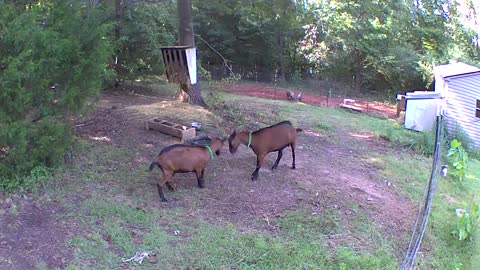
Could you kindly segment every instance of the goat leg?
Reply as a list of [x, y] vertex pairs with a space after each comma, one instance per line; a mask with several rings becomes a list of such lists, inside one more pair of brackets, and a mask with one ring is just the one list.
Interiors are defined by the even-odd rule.
[[174, 191], [175, 189], [172, 184], [171, 182], [166, 182], [166, 184], [167, 188], [171, 191]]
[[163, 174], [163, 178], [157, 184], [158, 193], [160, 197], [162, 202], [166, 202], [168, 201], [165, 197], [163, 191], [162, 186], [166, 184], [166, 182], [168, 187], [169, 181], [172, 177], [174, 173], [173, 172], [168, 170], [164, 170]]
[[265, 155], [260, 155], [258, 156], [257, 157], [257, 163], [255, 171], [253, 172], [251, 180], [253, 181], [257, 180], [260, 168], [261, 168]]
[[272, 165], [272, 170], [276, 169], [278, 166], [279, 162], [281, 159], [283, 155], [282, 151], [284, 150], [282, 149], [278, 151], [278, 155], [276, 160], [273, 166]]
[[161, 188], [160, 184], [157, 183], [157, 185], [158, 193], [160, 197], [162, 202], [168, 202], [168, 201], [165, 197], [163, 193], [162, 186]]
[[205, 187], [204, 178], [203, 180], [204, 174], [204, 170], [206, 169], [201, 169], [203, 170], [196, 170], [196, 173], [198, 185], [199, 188], [203, 188]]
[[291, 169], [296, 169], [295, 160], [295, 144], [290, 144], [292, 152], [292, 158], [293, 160]]

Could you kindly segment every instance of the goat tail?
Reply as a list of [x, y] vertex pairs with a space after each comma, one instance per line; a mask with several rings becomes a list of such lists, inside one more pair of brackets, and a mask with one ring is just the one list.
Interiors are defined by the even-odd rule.
[[149, 169], [151, 172], [156, 164], [156, 166], [158, 166], [163, 172], [163, 169], [160, 164], [161, 163], [159, 163], [156, 161], [155, 161], [151, 163]]

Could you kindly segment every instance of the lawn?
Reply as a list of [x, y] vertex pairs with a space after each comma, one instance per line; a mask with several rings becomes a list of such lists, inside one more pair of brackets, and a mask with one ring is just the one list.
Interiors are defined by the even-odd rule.
[[[77, 129], [78, 136], [71, 162], [40, 179], [41, 185], [29, 191], [1, 195], [0, 223], [5, 230], [0, 234], [0, 268], [26, 269], [32, 265], [38, 269], [51, 269], [63, 266], [67, 269], [134, 269], [134, 262], [123, 263], [121, 258], [130, 258], [138, 251], [154, 251], [156, 255], [151, 261], [145, 260], [139, 269], [398, 269], [407, 246], [419, 202], [430, 173], [432, 135], [415, 133], [404, 129], [391, 120], [336, 109], [214, 92], [205, 93], [206, 100], [218, 104], [210, 111], [181, 104], [164, 95], [158, 95], [154, 91], [145, 95], [104, 93], [96, 110], [82, 120]], [[286, 119], [305, 130], [298, 137], [297, 170], [290, 170], [291, 152], [286, 151], [278, 169], [270, 170], [276, 155], [270, 154], [257, 182], [248, 180], [254, 168], [255, 155], [246, 148], [231, 156], [226, 145], [221, 155], [211, 162], [206, 172], [206, 189], [198, 189], [193, 174], [178, 175], [178, 191], [165, 193], [170, 202], [160, 203], [155, 185], [161, 171], [148, 171], [149, 164], [163, 147], [176, 142], [174, 138], [143, 129], [141, 120], [153, 115], [185, 122], [201, 119], [206, 125], [205, 135], [226, 136], [235, 129], [256, 129]], [[455, 229], [455, 209], [462, 206], [462, 202], [480, 191], [480, 161], [470, 159], [465, 188], [456, 192], [452, 176], [440, 178], [433, 204], [432, 214], [417, 261], [418, 269], [480, 269], [479, 238], [463, 242], [450, 233]], [[28, 258], [21, 253], [28, 252]]]

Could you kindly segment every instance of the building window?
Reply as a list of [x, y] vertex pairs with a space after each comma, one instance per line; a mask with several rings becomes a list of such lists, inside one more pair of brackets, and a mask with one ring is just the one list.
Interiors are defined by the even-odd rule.
[[476, 100], [476, 109], [475, 116], [478, 118], [480, 118], [480, 100]]

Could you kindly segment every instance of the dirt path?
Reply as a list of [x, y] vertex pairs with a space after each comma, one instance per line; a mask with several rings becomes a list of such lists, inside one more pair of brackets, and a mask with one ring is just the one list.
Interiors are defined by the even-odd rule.
[[[226, 85], [224, 91], [231, 93], [278, 100], [287, 100], [286, 92], [291, 90], [286, 88], [265, 86], [266, 85], [248, 84], [229, 84], [231, 85]], [[379, 102], [374, 101], [356, 100], [353, 105], [362, 109], [367, 113], [379, 115], [383, 115], [389, 118], [395, 118], [396, 112], [396, 108], [393, 106], [389, 106]], [[303, 93], [303, 97], [302, 102], [313, 105], [318, 105], [332, 107], [339, 107], [339, 104], [343, 103], [343, 99], [336, 97], [330, 97], [307, 93]]]
[[[269, 154], [257, 182], [251, 182], [249, 178], [254, 169], [255, 155], [249, 150], [241, 147], [235, 155], [228, 154], [228, 146], [224, 147], [222, 155], [212, 162], [206, 172], [206, 189], [198, 189], [192, 175], [178, 175], [177, 187], [181, 192], [166, 192], [169, 204], [158, 203], [157, 197], [146, 203], [152, 207], [179, 207], [187, 210], [192, 218], [199, 217], [215, 224], [235, 223], [241, 230], [279, 230], [275, 219], [284, 215], [288, 210], [305, 209], [316, 215], [320, 215], [329, 209], [334, 209], [342, 215], [340, 219], [348, 225], [353, 217], [353, 205], [366, 209], [369, 217], [382, 227], [392, 239], [401, 238], [409, 230], [415, 207], [390, 187], [386, 185], [373, 167], [362, 159], [364, 153], [355, 145], [363, 145], [371, 151], [385, 151], [387, 146], [382, 140], [373, 137], [366, 141], [361, 141], [340, 130], [335, 138], [344, 143], [334, 145], [323, 136], [305, 127], [306, 131], [298, 137], [297, 170], [291, 170], [291, 152], [286, 150], [277, 170], [270, 171], [276, 157], [275, 153]], [[147, 168], [151, 160], [163, 147], [177, 142], [175, 138], [143, 129], [143, 121], [146, 117], [159, 116], [185, 124], [195, 119], [212, 124], [207, 133], [220, 135], [226, 132], [215, 125], [215, 116], [203, 109], [195, 108], [159, 97], [111, 93], [103, 95], [94, 113], [77, 124], [77, 133], [85, 139], [135, 150], [129, 160], [132, 165]], [[58, 202], [41, 203], [18, 199], [14, 201], [4, 198], [0, 202], [0, 217], [2, 230], [0, 234], [0, 269], [31, 269], [37, 261], [44, 261], [49, 268], [61, 267], [70, 257], [70, 252], [63, 242], [78, 233], [67, 223], [58, 223], [57, 218], [66, 212]], [[151, 189], [139, 191], [156, 193], [155, 182], [161, 172], [155, 171], [149, 178]], [[353, 246], [362, 246], [362, 240], [356, 239], [353, 231], [348, 238]], [[124, 189], [124, 196], [141, 187], [132, 186]], [[340, 239], [331, 238], [334, 245], [347, 241], [344, 237]], [[15, 211], [9, 209], [17, 203]]]

